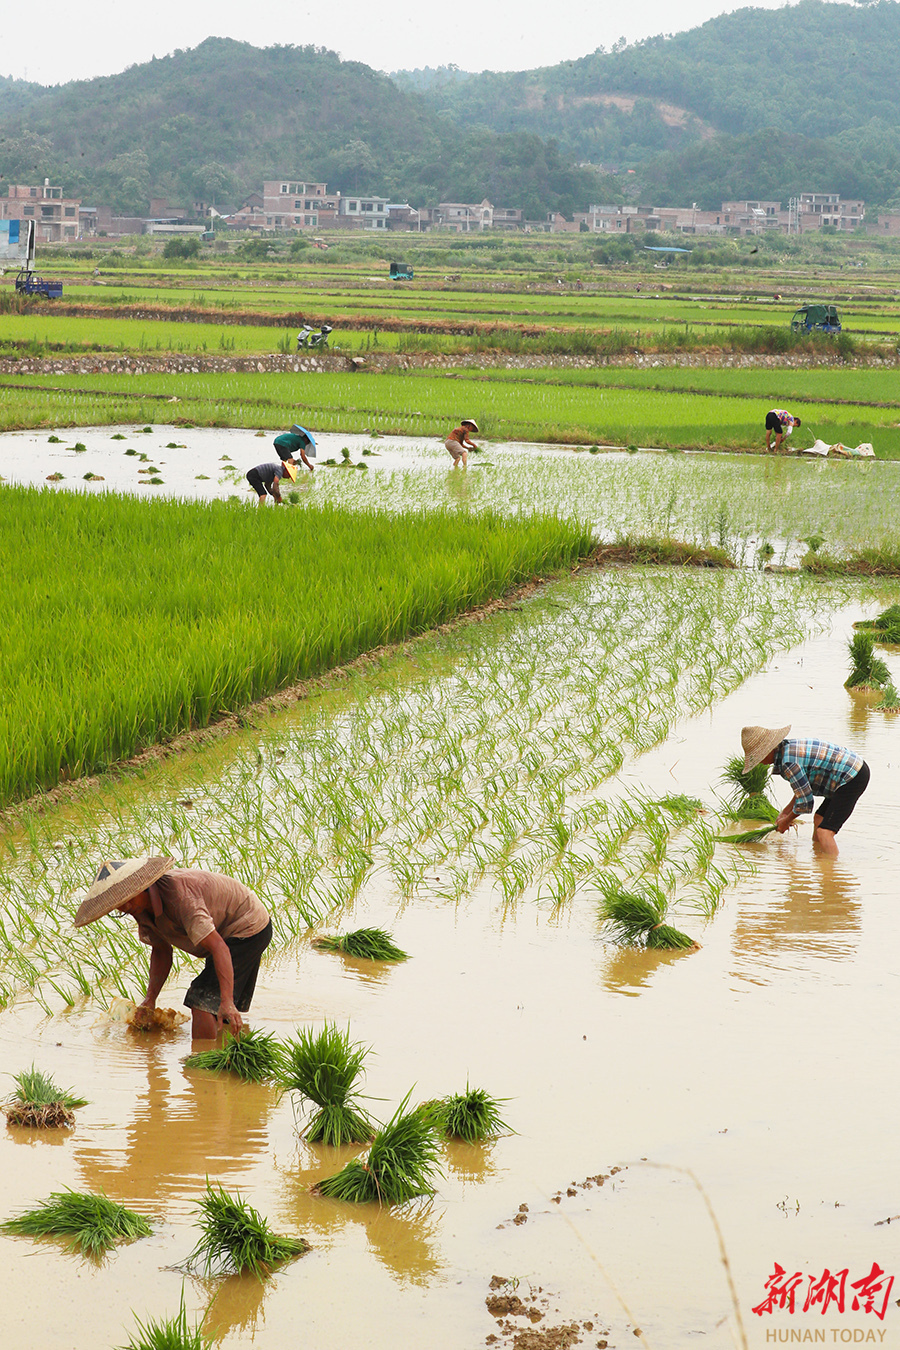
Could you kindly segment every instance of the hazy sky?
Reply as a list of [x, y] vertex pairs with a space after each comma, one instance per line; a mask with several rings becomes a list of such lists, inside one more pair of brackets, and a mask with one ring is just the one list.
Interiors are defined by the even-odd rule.
[[[685, 0], [676, 8], [662, 0], [633, 0], [625, 5], [585, 0], [553, 0], [546, 5], [498, 0], [342, 0], [338, 3], [278, 0], [219, 0], [214, 4], [186, 4], [184, 0], [92, 0], [89, 5], [74, 5], [68, 0], [48, 0], [27, 14], [21, 38], [5, 42], [0, 59], [0, 74], [50, 84], [112, 73], [181, 48], [195, 47], [207, 36], [230, 37], [260, 46], [283, 44], [324, 46], [382, 71], [453, 63], [470, 71], [527, 69], [585, 55], [624, 36], [629, 41], [665, 32], [686, 30], [743, 5], [725, 0]], [[780, 8], [784, 0], [758, 0], [757, 7]]]

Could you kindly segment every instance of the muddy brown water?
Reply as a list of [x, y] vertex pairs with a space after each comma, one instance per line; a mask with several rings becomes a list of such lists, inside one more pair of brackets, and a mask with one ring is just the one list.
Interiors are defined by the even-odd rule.
[[[742, 1343], [730, 1275], [749, 1347], [825, 1331], [828, 1343], [898, 1344], [900, 1280], [890, 1292], [884, 1317], [852, 1306], [852, 1286], [878, 1263], [889, 1278], [900, 1272], [900, 1201], [895, 1160], [900, 846], [900, 723], [842, 690], [847, 612], [829, 633], [778, 657], [708, 714], [681, 721], [665, 744], [625, 765], [618, 787], [709, 796], [745, 722], [785, 723], [856, 747], [872, 765], [872, 785], [840, 836], [841, 857], [832, 863], [812, 851], [808, 828], [751, 846], [757, 872], [729, 889], [715, 919], [682, 922], [704, 945], [694, 954], [629, 952], [600, 941], [593, 903], [582, 898], [558, 913], [531, 905], [503, 906], [485, 884], [457, 906], [437, 900], [398, 905], [372, 887], [352, 911], [353, 926], [384, 925], [413, 960], [375, 969], [299, 945], [263, 967], [252, 1023], [281, 1035], [328, 1017], [374, 1048], [365, 1085], [374, 1113], [385, 1118], [409, 1090], [417, 1100], [476, 1085], [501, 1098], [514, 1133], [482, 1146], [446, 1146], [436, 1196], [429, 1205], [391, 1212], [313, 1198], [308, 1187], [349, 1157], [299, 1141], [291, 1102], [271, 1089], [184, 1070], [188, 1034], [139, 1035], [113, 1021], [94, 1003], [49, 1020], [27, 1001], [0, 1013], [0, 1068], [9, 1073], [34, 1063], [91, 1099], [73, 1130], [46, 1136], [8, 1128], [0, 1131], [0, 1213], [10, 1215], [61, 1189], [101, 1190], [152, 1217], [154, 1236], [119, 1249], [100, 1267], [66, 1254], [53, 1242], [0, 1236], [4, 1342], [50, 1350], [125, 1345], [139, 1317], [174, 1315], [181, 1292], [222, 1347], [428, 1346], [446, 1350], [513, 1344], [515, 1336], [571, 1326], [583, 1345], [647, 1346], [720, 1348]], [[268, 1281], [186, 1279], [178, 1269], [197, 1240], [192, 1211], [208, 1176], [242, 1193], [280, 1231], [304, 1235], [313, 1250]], [[543, 1319], [493, 1318], [484, 1304], [496, 1274]], [[799, 1281], [794, 1309], [755, 1314], [777, 1263]], [[846, 1274], [844, 1311], [802, 1303], [825, 1270]], [[178, 1007], [186, 980], [168, 985], [161, 1002]]]

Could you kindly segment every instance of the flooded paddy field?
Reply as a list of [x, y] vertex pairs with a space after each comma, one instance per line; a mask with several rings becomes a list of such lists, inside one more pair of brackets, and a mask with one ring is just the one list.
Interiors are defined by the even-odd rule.
[[[854, 463], [783, 457], [608, 450], [590, 455], [587, 447], [575, 448], [508, 442], [484, 443], [481, 455], [470, 454], [467, 471], [454, 471], [442, 442], [432, 438], [317, 432], [318, 471], [312, 476], [301, 466], [295, 488], [284, 487], [293, 507], [332, 502], [355, 509], [419, 510], [439, 506], [518, 513], [544, 510], [588, 520], [604, 542], [624, 536], [663, 535], [725, 549], [738, 563], [753, 564], [763, 553], [777, 564], [795, 565], [812, 545], [840, 557], [853, 548], [894, 546], [900, 509], [900, 465], [894, 462]], [[42, 430], [0, 434], [0, 477], [10, 483], [45, 487], [54, 491], [120, 492], [202, 499], [237, 497], [254, 506], [257, 498], [245, 480], [246, 469], [277, 458], [271, 442], [275, 434], [239, 429], [122, 426], [57, 429], [58, 443]]]
[[[35, 1064], [89, 1099], [72, 1131], [0, 1133], [0, 1211], [5, 1218], [64, 1188], [104, 1192], [151, 1218], [155, 1235], [119, 1248], [99, 1267], [66, 1254], [53, 1242], [1, 1236], [6, 1335], [54, 1349], [124, 1344], [137, 1316], [172, 1316], [182, 1295], [220, 1346], [399, 1346], [633, 1346], [765, 1346], [768, 1333], [827, 1329], [830, 1341], [896, 1336], [897, 1211], [894, 1142], [899, 840], [896, 720], [843, 688], [852, 621], [897, 600], [896, 588], [759, 575], [632, 571], [580, 575], [482, 623], [418, 641], [221, 743], [31, 819], [6, 837], [0, 880], [6, 939], [0, 974], [10, 1002], [0, 1015], [0, 1066], [11, 1074]], [[250, 1022], [279, 1036], [334, 1021], [371, 1049], [364, 1088], [372, 1114], [386, 1120], [409, 1091], [414, 1102], [479, 1085], [498, 1098], [512, 1131], [485, 1145], [446, 1144], [434, 1200], [395, 1210], [340, 1204], [308, 1193], [349, 1156], [300, 1139], [294, 1102], [271, 1089], [184, 1068], [188, 1034], [138, 1035], [107, 1014], [112, 997], [142, 992], [144, 962], [128, 920], [105, 919], [76, 942], [71, 903], [100, 859], [147, 851], [230, 872], [255, 888], [276, 915], [276, 938], [262, 969]], [[856, 748], [872, 766], [872, 784], [842, 833], [836, 862], [812, 851], [808, 826], [742, 849], [720, 844], [721, 772], [746, 723], [785, 724]], [[179, 1269], [196, 1242], [195, 1207], [208, 1177], [242, 1193], [281, 1232], [306, 1237], [313, 1250], [266, 1282], [200, 1279]], [[598, 921], [600, 886], [607, 877], [664, 891], [672, 921], [703, 945], [685, 954], [619, 948]], [[315, 934], [366, 925], [387, 928], [412, 959], [394, 967], [316, 952]], [[623, 456], [655, 501], [677, 489], [687, 512], [686, 460]], [[769, 505], [800, 497], [799, 474], [827, 466], [760, 464], [779, 477]], [[592, 472], [598, 461], [533, 452], [534, 473]], [[763, 1311], [777, 1264], [797, 1283], [796, 1306]], [[846, 1299], [803, 1303], [825, 1272], [846, 1272]], [[182, 962], [159, 1001], [177, 1008], [193, 967]], [[871, 1279], [855, 1311], [851, 1289], [877, 1262], [886, 1279]], [[849, 536], [853, 510], [831, 528]], [[463, 480], [477, 494], [487, 471]], [[896, 681], [900, 657], [884, 653]]]

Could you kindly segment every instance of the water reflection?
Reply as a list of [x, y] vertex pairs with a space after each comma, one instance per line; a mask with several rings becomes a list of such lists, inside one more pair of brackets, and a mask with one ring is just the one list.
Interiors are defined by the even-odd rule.
[[690, 950], [672, 950], [664, 951], [641, 948], [620, 948], [606, 953], [599, 964], [601, 982], [608, 991], [636, 997], [642, 990], [649, 987], [653, 977], [659, 968], [690, 957], [696, 953]]
[[860, 884], [857, 876], [843, 866], [841, 860], [815, 855], [805, 859], [788, 855], [778, 860], [779, 866], [761, 874], [761, 882], [752, 900], [742, 903], [734, 930], [733, 947], [735, 956], [770, 960], [773, 952], [812, 956], [832, 960], [848, 960], [856, 951], [861, 930]]
[[[309, 1151], [308, 1166], [299, 1165], [285, 1175], [285, 1197], [288, 1220], [292, 1228], [307, 1235], [317, 1234], [326, 1244], [351, 1223], [363, 1227], [369, 1250], [401, 1284], [424, 1284], [442, 1268], [436, 1248], [440, 1217], [434, 1210], [432, 1201], [428, 1196], [396, 1209], [371, 1203], [355, 1204], [310, 1194], [310, 1187], [327, 1176], [335, 1175], [351, 1157], [359, 1156], [363, 1150], [358, 1146], [335, 1148], [304, 1143], [301, 1147]], [[312, 1245], [318, 1245], [311, 1235]]]
[[445, 1146], [446, 1170], [465, 1185], [478, 1185], [496, 1174], [497, 1169], [493, 1154], [496, 1141], [492, 1140], [482, 1142], [466, 1143], [460, 1140], [447, 1140]]
[[102, 1190], [127, 1203], [151, 1203], [156, 1210], [172, 1197], [182, 1201], [195, 1184], [198, 1194], [208, 1174], [226, 1183], [229, 1173], [244, 1172], [250, 1159], [264, 1152], [268, 1144], [268, 1121], [279, 1095], [269, 1085], [239, 1083], [230, 1075], [218, 1076], [202, 1070], [186, 1071], [169, 1063], [167, 1047], [149, 1040], [146, 1045], [146, 1090], [136, 1098], [124, 1150], [103, 1149], [94, 1143], [75, 1141], [75, 1155], [88, 1190]]
[[273, 1280], [261, 1281], [251, 1275], [233, 1275], [219, 1280], [200, 1280], [196, 1281], [206, 1292], [210, 1300], [203, 1320], [203, 1329], [216, 1345], [232, 1334], [240, 1332], [249, 1333], [249, 1339], [253, 1340], [257, 1331], [265, 1324], [265, 1298]]

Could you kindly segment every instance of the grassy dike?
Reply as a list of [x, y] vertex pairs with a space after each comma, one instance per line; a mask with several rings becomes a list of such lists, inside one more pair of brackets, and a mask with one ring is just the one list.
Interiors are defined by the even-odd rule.
[[338, 508], [263, 510], [231, 502], [140, 501], [111, 494], [93, 497], [5, 487], [0, 492], [0, 549], [6, 565], [0, 620], [3, 654], [0, 670], [0, 806], [70, 778], [89, 773], [296, 681], [317, 675], [369, 649], [420, 632], [493, 598], [534, 575], [550, 574], [591, 551], [590, 533], [580, 523], [535, 515], [507, 519], [493, 513], [423, 512], [402, 515], [351, 512]]

